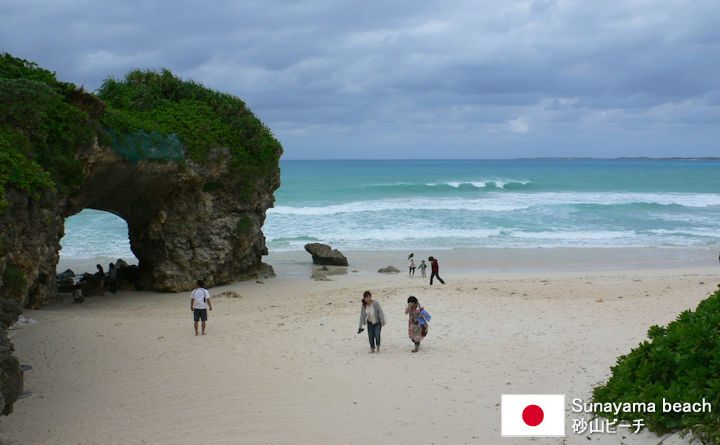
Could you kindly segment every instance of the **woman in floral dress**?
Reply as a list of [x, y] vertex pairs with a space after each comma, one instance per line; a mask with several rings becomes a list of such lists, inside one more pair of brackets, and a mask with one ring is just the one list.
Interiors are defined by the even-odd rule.
[[409, 316], [408, 331], [410, 340], [416, 345], [412, 352], [417, 352], [419, 349], [420, 343], [428, 333], [428, 321], [430, 320], [430, 316], [419, 303], [416, 297], [410, 296], [408, 299], [408, 305], [405, 311]]

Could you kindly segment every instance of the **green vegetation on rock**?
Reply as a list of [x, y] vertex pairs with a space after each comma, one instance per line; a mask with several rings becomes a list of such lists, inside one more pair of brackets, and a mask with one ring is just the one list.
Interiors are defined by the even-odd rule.
[[[631, 403], [636, 402], [655, 403], [656, 412], [640, 413], [619, 413], [620, 420], [631, 421], [635, 418], [642, 418], [649, 430], [660, 434], [679, 431], [683, 434], [691, 433], [702, 443], [720, 444], [720, 338], [720, 289], [699, 304], [695, 311], [684, 311], [666, 327], [652, 326], [648, 331], [649, 341], [645, 341], [626, 355], [619, 357], [615, 366], [611, 368], [613, 374], [607, 383], [594, 389], [593, 396], [595, 402]], [[712, 405], [712, 412], [663, 412], [662, 405], [663, 399], [670, 403], [692, 403], [701, 402], [703, 398]], [[614, 417], [613, 413], [607, 413], [607, 417]]]
[[56, 186], [59, 192], [64, 193], [84, 180], [80, 164], [75, 157], [77, 148], [91, 144], [96, 134], [101, 131], [97, 123], [93, 124], [91, 117], [102, 113], [103, 105], [101, 101], [72, 84], [57, 81], [53, 73], [38, 67], [33, 63], [4, 54], [0, 56], [0, 172], [0, 206], [7, 205], [4, 194], [4, 186], [12, 186], [36, 196], [40, 189]]
[[131, 71], [123, 80], [107, 79], [98, 91], [99, 97], [84, 91], [73, 84], [57, 81], [55, 73], [39, 68], [37, 64], [5, 54], [0, 55], [0, 183], [0, 212], [7, 203], [4, 190], [9, 185], [37, 197], [40, 190], [55, 187], [60, 194], [66, 194], [85, 180], [77, 155], [78, 149], [90, 146], [96, 138], [101, 145], [109, 146], [133, 162], [143, 159], [156, 159], [177, 162], [181, 172], [187, 170], [184, 156], [200, 163], [207, 161], [212, 148], [223, 147], [229, 149], [235, 189], [248, 203], [257, 187], [266, 188], [279, 171], [278, 161], [283, 149], [271, 132], [246, 106], [239, 98], [212, 90], [192, 81], [183, 81], [168, 71]]
[[3, 286], [0, 295], [5, 298], [16, 298], [22, 295], [27, 283], [24, 273], [12, 263], [8, 263], [3, 273]]
[[[178, 135], [187, 157], [201, 163], [206, 160], [212, 148], [225, 147], [230, 150], [232, 171], [236, 173], [236, 186], [238, 190], [246, 192], [258, 184], [260, 178], [267, 177], [278, 172], [278, 161], [283, 149], [269, 129], [248, 109], [243, 101], [232, 95], [216, 92], [192, 81], [183, 81], [164, 68], [161, 72], [136, 70], [128, 73], [123, 80], [109, 79], [104, 82], [98, 92], [100, 98], [106, 102], [108, 108], [101, 118], [102, 124], [113, 132], [113, 148], [127, 147], [130, 142], [129, 135], [147, 134], [154, 133], [169, 138]], [[171, 147], [167, 144], [167, 159], [177, 160]]]
[[252, 226], [252, 222], [249, 216], [245, 215], [239, 219], [237, 226], [238, 231], [243, 234], [247, 234], [249, 233]]

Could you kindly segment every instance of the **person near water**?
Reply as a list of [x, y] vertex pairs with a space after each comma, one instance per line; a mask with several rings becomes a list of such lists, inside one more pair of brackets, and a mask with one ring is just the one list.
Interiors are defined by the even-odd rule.
[[378, 301], [372, 299], [372, 293], [368, 290], [363, 293], [358, 333], [362, 333], [363, 325], [367, 324], [368, 336], [371, 349], [370, 353], [380, 352], [381, 336], [381, 329], [385, 324], [385, 315]]
[[204, 284], [203, 280], [197, 280], [196, 285], [198, 286], [191, 292], [191, 310], [193, 313], [195, 335], [198, 336], [198, 322], [202, 321], [202, 335], [205, 335], [207, 316], [207, 309], [212, 310], [212, 305], [209, 292], [208, 290], [204, 288]]
[[108, 275], [107, 275], [111, 294], [112, 293], [116, 293], [118, 289], [118, 273], [117, 268], [114, 263], [110, 263], [109, 266]]
[[104, 294], [104, 287], [106, 276], [104, 270], [100, 264], [97, 264], [96, 267], [98, 271], [94, 274], [98, 279], [99, 288], [100, 294], [102, 297]]
[[431, 264], [431, 268], [430, 285], [434, 284], [433, 283], [433, 278], [435, 277], [443, 284], [445, 284], [444, 280], [439, 276], [439, 267], [437, 259], [431, 256], [430, 255], [429, 260]]
[[414, 259], [414, 253], [411, 253], [408, 258], [409, 268], [409, 277], [414, 277], [414, 275], [416, 267]]

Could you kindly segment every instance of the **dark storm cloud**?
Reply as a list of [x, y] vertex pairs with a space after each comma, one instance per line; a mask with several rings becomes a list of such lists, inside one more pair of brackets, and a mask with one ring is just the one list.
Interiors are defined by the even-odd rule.
[[240, 96], [284, 143], [287, 157], [459, 157], [675, 155], [717, 155], [720, 126], [720, 4], [713, 1], [510, 1], [381, 2], [293, 1], [176, 1], [29, 1], [0, 3], [0, 49], [58, 72], [58, 77], [95, 90], [107, 76], [122, 77], [128, 70], [167, 67], [179, 76]]

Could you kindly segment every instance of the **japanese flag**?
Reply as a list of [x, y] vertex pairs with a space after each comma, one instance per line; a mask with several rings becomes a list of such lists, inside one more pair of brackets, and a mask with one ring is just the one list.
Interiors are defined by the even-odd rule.
[[523, 394], [502, 394], [501, 399], [501, 436], [532, 436], [536, 437], [553, 436], [565, 436], [565, 398], [564, 394], [555, 395]]

